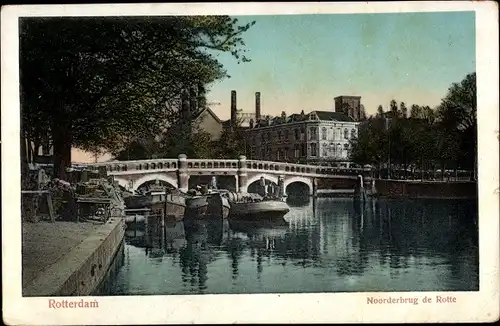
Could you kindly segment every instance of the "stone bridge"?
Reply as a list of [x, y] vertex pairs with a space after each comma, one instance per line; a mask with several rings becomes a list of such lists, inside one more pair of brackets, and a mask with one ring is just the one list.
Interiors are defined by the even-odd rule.
[[106, 168], [107, 174], [113, 177], [121, 186], [130, 191], [134, 191], [147, 182], [156, 181], [163, 181], [183, 191], [187, 191], [190, 187], [190, 181], [198, 181], [216, 176], [220, 185], [219, 179], [225, 178], [233, 181], [224, 184], [225, 188], [239, 192], [247, 192], [249, 187], [263, 178], [269, 183], [278, 184], [280, 177], [283, 182], [285, 195], [289, 185], [297, 183], [307, 186], [309, 194], [314, 195], [317, 189], [354, 189], [358, 175], [363, 175], [365, 179], [370, 179], [370, 168], [354, 168], [326, 167], [322, 166], [297, 164], [282, 162], [247, 160], [245, 156], [241, 156], [237, 159], [188, 159], [183, 153], [176, 159], [157, 159], [126, 161], [119, 161], [89, 164], [86, 166], [92, 169]]

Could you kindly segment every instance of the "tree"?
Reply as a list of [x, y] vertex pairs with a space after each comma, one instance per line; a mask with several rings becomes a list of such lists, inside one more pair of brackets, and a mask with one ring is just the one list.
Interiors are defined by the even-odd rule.
[[472, 168], [476, 169], [477, 163], [477, 97], [476, 72], [468, 74], [460, 83], [453, 83], [446, 94], [437, 110], [437, 120], [439, 120], [442, 127], [447, 133], [456, 135], [459, 145], [459, 149], [457, 160], [457, 164], [461, 165], [465, 168]]
[[393, 116], [389, 119], [384, 119], [381, 105], [375, 118], [369, 120], [360, 127], [358, 139], [352, 140], [350, 157], [354, 162], [363, 164], [367, 163], [380, 165], [389, 155], [391, 164], [402, 165], [406, 174], [407, 166], [419, 167], [424, 178], [424, 170], [435, 169], [438, 164], [443, 172], [446, 167], [473, 169], [476, 163], [477, 139], [476, 98], [475, 73], [468, 75], [460, 84], [453, 84], [437, 109], [433, 109], [428, 106], [411, 105], [410, 118], [404, 117], [405, 105], [401, 102], [400, 107], [402, 115], [393, 113], [398, 111], [395, 101], [391, 101], [390, 109]]
[[377, 112], [376, 116], [379, 117], [383, 117], [384, 111], [382, 105], [379, 105], [377, 109]]
[[453, 83], [449, 89], [444, 99], [442, 99], [441, 104], [438, 109], [438, 115], [440, 119], [447, 128], [462, 131], [477, 128], [477, 98], [476, 73], [470, 73], [459, 83]]
[[366, 120], [367, 118], [366, 110], [365, 109], [364, 105], [361, 105], [360, 108], [360, 120]]
[[391, 115], [394, 119], [395, 118], [399, 116], [399, 114], [398, 108], [396, 100], [392, 99], [390, 103], [390, 109]]
[[421, 107], [415, 104], [414, 103], [411, 107], [410, 116], [410, 118], [416, 119], [417, 118], [421, 118], [422, 114], [421, 113]]
[[70, 165], [72, 146], [94, 151], [103, 149], [117, 151], [134, 138], [148, 138], [151, 133], [171, 127], [181, 108], [180, 94], [197, 84], [203, 86], [228, 75], [215, 57], [214, 52], [228, 52], [241, 62], [249, 61], [244, 55], [242, 35], [253, 23], [240, 26], [237, 20], [226, 16], [173, 16], [157, 18], [126, 19], [108, 18], [22, 18], [20, 26], [20, 71], [24, 134], [35, 139], [44, 132], [50, 134], [54, 152], [54, 175], [64, 178], [66, 166]]
[[247, 146], [245, 138], [245, 131], [242, 127], [242, 119], [237, 117], [235, 128], [231, 128], [223, 129], [221, 136], [218, 140], [214, 142], [213, 147], [213, 153], [216, 158], [227, 158], [232, 159], [236, 158], [241, 155], [246, 155], [246, 148]]
[[408, 116], [408, 111], [406, 106], [404, 102], [401, 102], [400, 105], [400, 111], [403, 118], [406, 119]]

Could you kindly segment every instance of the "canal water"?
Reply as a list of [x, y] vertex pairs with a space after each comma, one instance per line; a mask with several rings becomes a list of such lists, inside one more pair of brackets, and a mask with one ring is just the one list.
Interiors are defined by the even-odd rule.
[[147, 226], [134, 225], [127, 229], [123, 249], [116, 261], [104, 288], [100, 290], [101, 295], [226, 294], [253, 293], [332, 292], [399, 291], [479, 291], [478, 231], [477, 226], [477, 202], [460, 200], [372, 200], [361, 206], [346, 198], [320, 198], [290, 202], [291, 210], [281, 222], [241, 222], [217, 221], [193, 223], [179, 222], [166, 224], [163, 228], [159, 222], [149, 220]]

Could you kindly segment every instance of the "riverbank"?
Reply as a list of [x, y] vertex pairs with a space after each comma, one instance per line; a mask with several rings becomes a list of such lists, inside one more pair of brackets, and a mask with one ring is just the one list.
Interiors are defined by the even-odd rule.
[[375, 184], [376, 196], [386, 198], [413, 198], [430, 199], [434, 198], [445, 199], [472, 199], [477, 198], [478, 191], [477, 182], [469, 181], [455, 181], [451, 182], [435, 181], [405, 180], [392, 180], [376, 179]]
[[90, 295], [99, 285], [103, 279], [124, 237], [125, 224], [123, 218], [112, 218], [105, 224], [94, 222], [55, 222], [23, 223], [22, 228], [23, 233], [22, 246], [22, 290], [23, 296], [41, 296]]

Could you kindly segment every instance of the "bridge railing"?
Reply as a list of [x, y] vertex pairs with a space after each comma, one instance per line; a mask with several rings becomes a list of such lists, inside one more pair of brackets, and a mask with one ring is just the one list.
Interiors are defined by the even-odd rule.
[[329, 175], [350, 175], [354, 176], [362, 174], [370, 171], [370, 169], [360, 168], [329, 167], [314, 165], [296, 164], [292, 163], [280, 162], [265, 161], [253, 160], [247, 160], [246, 165], [247, 169], [255, 170], [270, 171], [281, 171], [285, 172], [306, 174]]
[[222, 169], [226, 170], [229, 169], [238, 169], [238, 160], [234, 159], [187, 159], [187, 169]]
[[178, 168], [178, 159], [152, 159], [150, 160], [119, 161], [87, 164], [88, 168], [96, 170], [100, 168], [105, 167], [108, 172], [136, 171], [141, 170], [174, 170]]
[[[279, 172], [315, 175], [344, 175], [355, 176], [370, 171], [369, 169], [359, 168], [329, 167], [322, 166], [269, 161], [251, 160], [246, 160], [245, 158], [238, 159], [185, 159], [186, 169], [238, 170], [240, 166], [250, 170], [258, 170], [270, 172]], [[143, 171], [154, 170], [170, 171], [179, 169], [181, 161], [177, 159], [149, 159], [147, 160], [119, 161], [87, 164], [88, 168], [96, 170], [103, 167], [109, 172]]]

